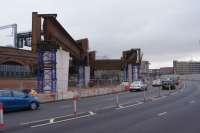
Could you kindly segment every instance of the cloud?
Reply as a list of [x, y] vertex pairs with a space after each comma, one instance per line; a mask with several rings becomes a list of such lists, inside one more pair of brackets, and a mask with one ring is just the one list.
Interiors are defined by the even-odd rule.
[[91, 49], [98, 51], [98, 55], [107, 56], [110, 58], [119, 58], [123, 50], [126, 50], [132, 48], [141, 48], [144, 54], [144, 59], [151, 61], [152, 68], [156, 68], [160, 66], [171, 66], [173, 59], [185, 59], [190, 55], [199, 51], [200, 47], [198, 40], [200, 40], [200, 20], [199, 16], [200, 12], [200, 1], [196, 0], [140, 0], [86, 0], [82, 1], [78, 0], [61, 0], [57, 1], [53, 0], [28, 0], [30, 1], [22, 0], [8, 0], [3, 3], [4, 6], [0, 9], [1, 12], [6, 12], [6, 14], [0, 14], [1, 20], [0, 25], [4, 25], [17, 22], [19, 31], [31, 30], [31, 11], [37, 11], [43, 13], [58, 13], [58, 19], [72, 36], [76, 39], [88, 37], [90, 42]]

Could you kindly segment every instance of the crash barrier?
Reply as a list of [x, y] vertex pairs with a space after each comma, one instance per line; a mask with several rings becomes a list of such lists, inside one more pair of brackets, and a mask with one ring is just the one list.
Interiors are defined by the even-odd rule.
[[3, 105], [4, 104], [0, 103], [0, 129], [6, 128], [5, 127], [3, 115]]
[[121, 92], [125, 91], [125, 90], [124, 86], [120, 86], [120, 85], [118, 86], [111, 87], [107, 88], [109, 87], [103, 88], [98, 88], [84, 89], [75, 89], [71, 91], [75, 92], [73, 91], [76, 90], [77, 94], [78, 92], [79, 97], [83, 98], [84, 97], [88, 97], [97, 96], [109, 94], [115, 93], [117, 91]]
[[[76, 90], [72, 91], [74, 92], [74, 95], [72, 99], [73, 103], [73, 112], [75, 117], [77, 117], [78, 112], [77, 109], [77, 103], [81, 97], [84, 97], [93, 96], [105, 94], [112, 93], [113, 98], [114, 100], [113, 104], [114, 106], [112, 107], [121, 108], [125, 107], [122, 105], [125, 103], [120, 103], [120, 94], [121, 96], [122, 92], [129, 91], [129, 87], [121, 85], [118, 86], [114, 88], [106, 89], [108, 88], [102, 88], [98, 90], [99, 89], [82, 89], [78, 91]], [[161, 90], [162, 86], [158, 86], [158, 93], [160, 93], [153, 96], [148, 96], [148, 90], [144, 90], [143, 93], [139, 93], [143, 95], [139, 101], [143, 103], [150, 101], [162, 96], [161, 94]], [[185, 82], [180, 82], [176, 89], [179, 90], [183, 87], [184, 83]], [[171, 89], [169, 89], [169, 94], [177, 94], [175, 93], [171, 93]], [[171, 88], [170, 86], [169, 88]], [[166, 95], [165, 93], [164, 95]], [[127, 104], [126, 102], [125, 104]], [[141, 101], [142, 100], [144, 101]]]
[[[113, 78], [109, 79], [90, 79], [88, 85], [90, 87], [103, 87], [111, 85], [116, 85], [120, 84], [120, 81], [115, 79], [111, 79]], [[69, 85], [68, 83], [69, 87], [76, 87], [78, 82], [77, 80], [69, 80]], [[86, 82], [83, 80], [81, 80], [81, 82]], [[79, 87], [84, 88], [82, 86]]]
[[81, 98], [95, 96], [103, 95], [108, 94], [115, 94], [115, 103], [118, 108], [119, 106], [119, 98], [120, 92], [129, 91], [129, 86], [128, 88], [124, 86], [120, 86], [122, 85], [118, 86], [114, 88], [105, 88], [93, 89], [95, 88], [91, 89], [82, 89], [72, 90], [73, 94], [72, 101], [73, 99], [73, 109], [75, 117], [77, 113], [77, 101]]

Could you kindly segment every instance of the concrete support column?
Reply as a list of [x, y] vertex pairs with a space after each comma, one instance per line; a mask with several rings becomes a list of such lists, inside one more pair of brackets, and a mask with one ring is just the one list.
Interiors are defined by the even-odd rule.
[[128, 64], [128, 82], [131, 83], [134, 81], [139, 79], [139, 65], [137, 64]]
[[90, 67], [89, 66], [79, 65], [78, 68], [78, 78], [77, 76], [78, 80], [77, 78], [78, 84], [77, 82], [78, 86], [79, 87], [88, 87], [89, 86], [90, 76]]
[[126, 82], [128, 81], [128, 68], [127, 63], [124, 67], [123, 74], [123, 81]]
[[132, 64], [132, 81], [138, 80], [139, 78], [139, 65], [138, 64], [134, 65], [136, 64]]
[[84, 87], [85, 79], [85, 69], [84, 65], [79, 65], [78, 68], [78, 72], [77, 83], [78, 87]]
[[133, 75], [132, 64], [128, 64], [128, 81], [130, 85], [133, 81], [133, 77], [132, 79]]
[[56, 58], [57, 62], [56, 66], [57, 70], [56, 74], [57, 80], [57, 98], [58, 100], [63, 99], [64, 99], [63, 97], [66, 92], [67, 92], [68, 88], [68, 84], [69, 68], [69, 61], [70, 57], [69, 52], [67, 52], [61, 49], [59, 49], [58, 51], [57, 49]]
[[85, 87], [89, 87], [90, 75], [90, 66], [85, 66]]

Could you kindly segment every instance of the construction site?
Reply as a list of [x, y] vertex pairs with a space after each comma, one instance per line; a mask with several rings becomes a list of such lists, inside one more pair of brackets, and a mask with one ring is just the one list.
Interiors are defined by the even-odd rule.
[[[131, 83], [132, 81], [145, 78], [149, 68], [149, 63], [142, 60], [143, 55], [140, 48], [131, 48], [120, 53], [121, 58], [117, 59], [96, 59], [96, 51], [89, 51], [90, 44], [89, 42], [89, 38], [83, 38], [76, 40], [68, 33], [57, 19], [57, 14], [40, 14], [36, 12], [32, 12], [32, 28], [30, 32], [17, 33], [17, 24], [14, 24], [0, 27], [0, 31], [11, 28], [13, 37], [12, 45], [0, 46], [0, 88], [28, 89], [36, 91], [38, 96], [45, 97], [50, 97], [54, 100], [68, 99], [72, 97], [74, 90], [79, 90], [82, 92], [85, 90], [99, 90], [103, 87], [105, 91], [101, 93], [112, 93], [112, 91], [105, 90], [105, 88], [115, 88], [123, 82], [127, 82]], [[90, 95], [88, 91], [88, 95]]]

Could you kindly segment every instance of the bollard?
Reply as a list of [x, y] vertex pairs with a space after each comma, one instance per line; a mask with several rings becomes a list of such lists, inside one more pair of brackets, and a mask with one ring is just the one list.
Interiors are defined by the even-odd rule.
[[146, 91], [145, 87], [143, 92], [144, 102], [146, 102]]
[[116, 106], [118, 109], [119, 105], [119, 92], [116, 92], [115, 96], [116, 94]]
[[187, 88], [186, 85], [186, 81], [183, 81], [183, 85], [184, 85], [183, 89]]
[[5, 127], [3, 116], [3, 105], [4, 104], [0, 103], [0, 129], [6, 128]]
[[74, 96], [73, 99], [73, 107], [74, 115], [76, 118], [77, 114], [77, 104], [78, 96]]
[[161, 86], [157, 87], [159, 88], [159, 97], [161, 97]]
[[171, 89], [170, 85], [168, 85], [169, 91], [169, 96], [171, 93]]

